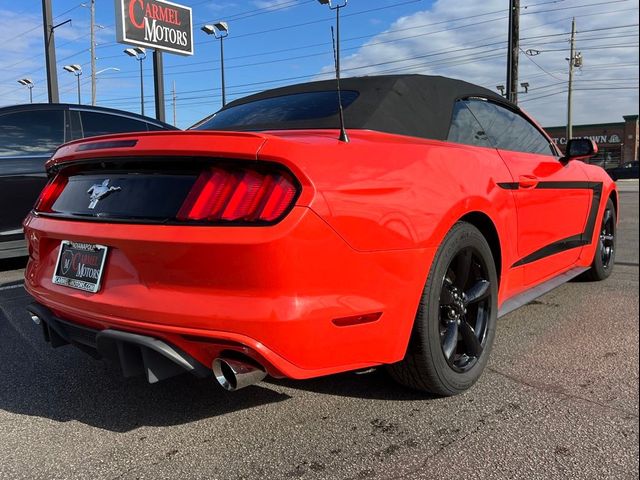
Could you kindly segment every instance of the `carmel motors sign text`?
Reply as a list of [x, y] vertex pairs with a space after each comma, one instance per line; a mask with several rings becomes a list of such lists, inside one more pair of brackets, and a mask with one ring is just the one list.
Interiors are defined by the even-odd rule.
[[161, 0], [115, 0], [117, 33], [117, 42], [152, 48], [178, 54], [187, 55], [193, 55], [192, 10], [188, 7]]

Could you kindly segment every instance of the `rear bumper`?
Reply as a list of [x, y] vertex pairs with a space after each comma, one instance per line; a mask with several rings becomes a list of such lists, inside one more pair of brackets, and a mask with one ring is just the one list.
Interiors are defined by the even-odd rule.
[[[25, 221], [25, 231], [30, 244], [30, 259], [25, 275], [25, 287], [40, 304], [50, 309], [57, 318], [98, 331], [110, 329], [153, 337], [178, 348], [206, 366], [225, 352], [231, 351], [250, 357], [274, 377], [307, 378], [397, 361], [403, 358], [427, 272], [434, 252], [424, 249], [370, 252], [356, 252], [340, 236], [309, 208], [296, 206], [282, 223], [266, 228], [225, 228], [89, 223], [31, 216]], [[92, 294], [53, 284], [51, 280], [61, 240], [105, 244], [109, 250], [100, 292]], [[381, 312], [380, 317], [366, 323], [346, 325], [333, 320], [367, 315]]]
[[54, 348], [71, 344], [95, 358], [107, 358], [120, 365], [121, 371], [125, 377], [144, 375], [151, 384], [182, 373], [191, 373], [199, 377], [204, 378], [211, 375], [210, 369], [200, 363], [179, 348], [152, 337], [112, 329], [96, 330], [77, 325], [58, 318], [47, 308], [34, 302], [27, 307], [32, 319], [41, 326], [44, 338]]

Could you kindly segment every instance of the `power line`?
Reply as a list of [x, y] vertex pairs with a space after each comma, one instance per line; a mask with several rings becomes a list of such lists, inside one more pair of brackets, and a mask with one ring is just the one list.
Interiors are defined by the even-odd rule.
[[[290, 1], [274, 6], [265, 7], [252, 10], [236, 14], [228, 15], [224, 15], [225, 21], [232, 22], [236, 22], [248, 18], [252, 18], [256, 16], [277, 12], [286, 9], [297, 7], [309, 3], [315, 3], [315, 0], [309, 0], [306, 2], [301, 2], [297, 0], [290, 0]], [[206, 21], [193, 25], [196, 26], [202, 26], [213, 21]], [[206, 1], [201, 3], [208, 3], [209, 0]]]
[[[321, 19], [301, 23], [283, 26], [266, 30], [256, 31], [232, 36], [234, 41], [239, 38], [244, 38], [252, 36], [261, 35], [280, 31], [295, 28], [326, 22], [326, 19]], [[423, 0], [404, 0], [406, 1], [399, 2], [389, 5], [359, 11], [342, 15], [342, 18], [358, 16], [364, 14], [396, 7], [416, 3]], [[615, 0], [618, 1], [629, 1], [627, 0]], [[200, 43], [208, 43], [204, 41]]]
[[[355, 67], [349, 70], [356, 70], [364, 68], [370, 68], [374, 66], [381, 66], [396, 63], [402, 63], [417, 59], [460, 52], [463, 51], [476, 50], [482, 48], [491, 47], [505, 43], [503, 42], [496, 42], [492, 43], [488, 43], [456, 49], [449, 49], [432, 52], [422, 55], [395, 60], [387, 62], [381, 62], [377, 64], [366, 65]], [[261, 85], [282, 81], [297, 80], [307, 78], [318, 77], [317, 73], [311, 75], [307, 75], [265, 82], [256, 82], [240, 85], [242, 87], [246, 86]], [[422, 63], [400, 67], [404, 69], [411, 68], [419, 68], [435, 63], [433, 62]], [[215, 90], [213, 89], [201, 89], [199, 90], [192, 90], [184, 91], [181, 93], [194, 93]], [[199, 73], [199, 71], [180, 72], [177, 74]], [[453, 59], [449, 59], [448, 63], [456, 62], [459, 57]], [[488, 52], [479, 52], [479, 54], [493, 52], [496, 50], [491, 50]], [[123, 79], [122, 75], [116, 78]]]
[[[455, 53], [466, 50], [502, 45], [505, 41], [499, 41], [485, 44], [454, 49], [443, 50], [406, 58], [393, 60], [389, 63], [397, 63], [432, 56], [450, 53]], [[322, 56], [329, 55], [331, 52], [318, 52], [304, 55], [244, 64], [228, 66], [229, 70], [273, 64], [317, 56]], [[172, 68], [182, 68], [182, 70], [171, 75], [175, 76], [180, 75], [188, 75], [220, 70], [218, 66], [204, 69], [186, 70], [181, 66], [175, 66]], [[584, 46], [583, 50], [596, 49], [601, 49], [629, 47], [634, 46], [634, 43], [629, 45]], [[132, 78], [137, 78], [137, 76], [124, 74], [118, 73], [109, 74], [109, 78], [117, 78], [121, 79]], [[377, 44], [372, 44], [359, 47], [350, 48], [345, 50], [354, 50], [376, 45]], [[389, 62], [383, 62], [379, 64], [371, 64], [364, 67], [371, 67], [388, 64]], [[564, 49], [548, 49], [541, 52], [560, 51], [564, 51]], [[527, 57], [537, 66], [544, 71], [545, 70], [528, 56]], [[489, 39], [494, 37], [489, 37], [483, 40]], [[615, 38], [621, 38], [620, 36]]]
[[[614, 90], [639, 90], [640, 87], [636, 86], [631, 87], [606, 87], [584, 88], [578, 88], [573, 91], [600, 91], [605, 90], [609, 91]], [[528, 97], [522, 100], [522, 102], [528, 102], [561, 94], [569, 92], [566, 88], [562, 90], [535, 97]]]
[[[587, 47], [583, 47], [579, 50], [594, 50], [611, 49], [626, 48], [630, 48], [639, 47], [640, 44], [636, 43], [634, 44], [620, 44], [614, 45], [596, 46], [592, 47], [588, 46]], [[555, 49], [541, 50], [541, 53], [548, 52], [563, 52], [567, 50], [566, 48], [564, 49]]]
[[[434, 22], [429, 24], [384, 32], [365, 36], [356, 37], [344, 40], [347, 41], [354, 40], [382, 35], [391, 35], [400, 31], [404, 31], [417, 28], [423, 28], [437, 24], [450, 23], [470, 18], [476, 18], [489, 15], [504, 13], [503, 10], [499, 10], [492, 12], [487, 12], [483, 14], [473, 15], [456, 19], [450, 19], [439, 22]], [[425, 35], [431, 35], [440, 32], [428, 32], [400, 39], [396, 39], [378, 42], [375, 44], [389, 43], [406, 40], [407, 39]], [[629, 0], [614, 0], [616, 1], [598, 2], [574, 8], [580, 8], [604, 5], [608, 4], [625, 2]], [[533, 12], [527, 12], [527, 14], [542, 13], [549, 11], [556, 11], [561, 9], [545, 9]], [[380, 10], [381, 8], [376, 8], [353, 13], [348, 16], [357, 15], [371, 11]], [[412, 1], [407, 1], [393, 4], [392, 6], [403, 5], [416, 2], [420, 0], [414, 0]], [[302, 49], [308, 47], [298, 47], [272, 52], [274, 53], [278, 53], [282, 51], [290, 51]], [[73, 56], [87, 52], [88, 49], [83, 49], [75, 53], [64, 58], [67, 59]], [[465, 28], [479, 23], [481, 22], [473, 22], [472, 24], [457, 26], [453, 28]], [[526, 7], [534, 7], [538, 5], [542, 5], [552, 3], [560, 3], [557, 1], [553, 1], [551, 2], [546, 2], [535, 5], [531, 5]], [[114, 42], [110, 44], [99, 45], [100, 48], [107, 48], [111, 45], [120, 45]], [[285, 61], [291, 59], [280, 59], [272, 61], [275, 63]], [[266, 55], [272, 53], [266, 52], [261, 54], [254, 54], [250, 56]], [[323, 52], [312, 54], [313, 55], [319, 56], [326, 54]], [[501, 20], [499, 18], [487, 20], [486, 22]], [[103, 59], [120, 57], [115, 55], [110, 57], [102, 57]], [[254, 66], [258, 64], [262, 64], [262, 61], [255, 64], [249, 64], [246, 66]], [[306, 78], [317, 76], [315, 73], [314, 75], [302, 76]], [[297, 25], [287, 26], [280, 28], [292, 28]], [[414, 58], [410, 57], [401, 61], [408, 61]], [[173, 66], [168, 68], [182, 68], [184, 67]], [[192, 73], [198, 73], [206, 70], [200, 70], [199, 71], [195, 71]], [[325, 45], [325, 43], [320, 44], [314, 44], [318, 46]], [[321, 20], [312, 23], [319, 23], [325, 20]], [[409, 67], [410, 68], [419, 68], [419, 66]], [[601, 11], [598, 15], [604, 14]], [[236, 68], [240, 68], [240, 65], [237, 65]], [[260, 33], [258, 32], [253, 32], [252, 34]], [[562, 34], [552, 34], [555, 35], [564, 35]], [[79, 5], [73, 8], [79, 8]], [[541, 38], [546, 36], [537, 36]], [[297, 59], [302, 57], [293, 57]], [[359, 46], [352, 49], [360, 48]], [[382, 8], [390, 8], [388, 6]], [[361, 69], [365, 67], [357, 67]], [[474, 48], [481, 48], [479, 47], [471, 47]], [[128, 78], [126, 77], [118, 77], [121, 78]], [[600, 29], [593, 29], [594, 31]], [[307, 58], [309, 55], [305, 55]], [[262, 83], [261, 81], [256, 83]]]
[[[504, 10], [495, 10], [497, 11], [486, 12], [481, 14], [455, 18], [411, 27], [387, 31], [387, 32], [378, 33], [345, 39], [345, 41], [352, 41], [360, 39], [373, 37], [381, 35], [387, 35], [403, 31], [411, 30], [419, 28], [424, 28], [431, 26], [455, 22], [471, 18], [476, 18], [500, 13], [503, 14]], [[262, 56], [274, 53], [278, 53], [288, 51], [292, 51], [314, 46], [321, 46], [326, 44], [324, 43], [320, 43], [302, 47], [284, 49], [277, 51], [259, 53], [245, 56]], [[616, 0], [614, 1], [593, 3], [582, 7], [612, 3], [618, 3], [627, 1], [629, 0]], [[112, 42], [100, 45], [96, 48], [107, 48], [110, 46], [117, 46], [120, 44], [116, 42]], [[68, 59], [80, 54], [85, 53], [88, 49], [82, 49], [64, 58]], [[462, 28], [479, 24], [481, 22], [475, 22], [464, 26], [459, 26], [453, 28], [455, 29]], [[120, 55], [112, 55], [114, 56], [101, 57], [103, 60], [120, 57]], [[600, 15], [613, 12], [600, 12], [595, 14], [580, 15], [585, 16]], [[542, 13], [555, 10], [556, 9], [544, 10], [530, 13]], [[593, 31], [597, 31], [602, 29], [593, 29], [589, 30], [584, 30], [581, 32]], [[209, 61], [207, 62], [198, 62], [198, 64], [212, 63], [214, 61]], [[180, 66], [170, 66], [166, 69], [173, 68], [180, 68]], [[355, 14], [359, 14], [367, 12], [367, 10], [360, 12], [355, 12]], [[500, 19], [500, 18], [489, 20], [490, 21], [495, 21]], [[543, 27], [542, 26], [534, 27], [534, 29]], [[34, 72], [30, 72], [24, 75], [28, 75]], [[550, 34], [553, 35], [564, 35], [562, 34]], [[555, 2], [544, 2], [547, 3], [557, 3]], [[549, 22], [552, 23], [556, 23], [559, 21]], [[71, 43], [73, 42], [68, 42], [64, 45]], [[241, 57], [232, 57], [236, 59]], [[426, 34], [431, 34], [429, 31]], [[498, 35], [495, 38], [502, 36]], [[413, 0], [414, 2], [420, 0]], [[392, 42], [393, 40], [387, 41]]]
[[[233, 65], [226, 68], [233, 69], [251, 67], [256, 66], [272, 64], [317, 56], [331, 55], [330, 51], [323, 52], [309, 53], [301, 56], [287, 57], [281, 59], [269, 60], [258, 62]], [[183, 66], [167, 67], [167, 70], [179, 68], [183, 70], [173, 75], [184, 75], [219, 70], [219, 66], [205, 69], [189, 70], [184, 70]], [[413, 36], [373, 43], [357, 47], [353, 47], [343, 50], [347, 51], [373, 47], [381, 44], [392, 43], [402, 41], [408, 38], [413, 38]], [[133, 75], [111, 74], [110, 77], [127, 78], [133, 78]], [[458, 28], [474, 26], [478, 24], [493, 21], [491, 20], [481, 22], [477, 22], [473, 24], [467, 24]], [[215, 61], [209, 61], [205, 62], [199, 62], [199, 64], [205, 64], [212, 63]], [[428, 32], [425, 34], [420, 34], [420, 36], [441, 32]], [[450, 52], [456, 52], [457, 50], [446, 50], [442, 53]], [[490, 45], [497, 45], [503, 42], [497, 42]], [[414, 59], [413, 56], [407, 60]]]
[[574, 6], [569, 6], [553, 9], [549, 9], [541, 11], [529, 12], [525, 12], [521, 14], [522, 16], [543, 13], [553, 12], [567, 10], [572, 10], [580, 8], [587, 8], [593, 6], [598, 6], [619, 3], [624, 3], [630, 0], [609, 0], [604, 2], [598, 2], [589, 4], [585, 4]]
[[[442, 30], [433, 31], [420, 34], [397, 38], [344, 49], [344, 51], [355, 50], [383, 44], [399, 42], [413, 38], [451, 31], [452, 30], [475, 26], [497, 20], [507, 18], [503, 16], [499, 18], [480, 22], [476, 22]], [[228, 58], [227, 60], [243, 59], [257, 56], [262, 57], [277, 53], [282, 53], [326, 45], [325, 44], [312, 44], [304, 46], [263, 52], [241, 56]], [[584, 30], [580, 32], [583, 33], [607, 30], [614, 30], [620, 28], [626, 28], [638, 26], [638, 24], [630, 24], [632, 25], [610, 26], [612, 27]], [[271, 61], [274, 63], [278, 62], [328, 54], [328, 52], [321, 52], [319, 53], [308, 54], [301, 57], [288, 57]], [[564, 33], [542, 35], [520, 38], [523, 40], [546, 38], [570, 34], [570, 32], [562, 32]], [[208, 60], [206, 61], [189, 63], [189, 66], [212, 64], [217, 64], [218, 60]], [[593, 37], [580, 40], [588, 40], [610, 38], [624, 38], [628, 36], [612, 36], [610, 37]], [[164, 68], [167, 70], [178, 69], [183, 69], [184, 65], [173, 65]], [[264, 62], [253, 64], [236, 65], [236, 67], [243, 66], [254, 66], [266, 63]], [[101, 57], [102, 60], [114, 58], [118, 58], [122, 55], [113, 55], [115, 56]], [[345, 42], [352, 40], [364, 38], [371, 36], [346, 38]], [[407, 29], [401, 29], [393, 31], [395, 32], [424, 27], [424, 25], [419, 27], [411, 27]], [[462, 17], [461, 19], [473, 18], [478, 16]], [[200, 73], [205, 70], [198, 70], [194, 72]], [[210, 70], [218, 70], [218, 67], [214, 67]], [[370, 36], [383, 35], [381, 34], [375, 34]], [[495, 36], [486, 39], [496, 38]]]
[[[312, 24], [325, 22], [325, 19], [302, 23], [304, 24], [290, 25], [268, 30], [269, 31], [253, 32], [245, 34], [235, 35], [229, 38], [230, 40], [247, 36], [251, 36], [265, 33], [278, 31]], [[395, 7], [419, 2], [423, 0], [407, 0], [382, 7], [363, 10], [346, 15], [342, 17], [349, 17]], [[86, 52], [88, 49], [82, 49], [58, 61], [65, 60]], [[117, 42], [111, 42], [107, 44], [100, 45], [95, 48], [103, 48], [111, 46], [116, 46], [121, 45]], [[209, 43], [208, 41], [198, 42], [199, 43]], [[79, 5], [74, 8], [75, 9], [82, 5]], [[42, 54], [38, 55], [42, 57]], [[29, 73], [25, 74], [29, 76]]]
[[[487, 51], [472, 54], [468, 54], [448, 59], [429, 62], [400, 67], [400, 71], [407, 68], [416, 68], [420, 66], [439, 65], [453, 63], [459, 64], [475, 62], [488, 58], [496, 58], [495, 48]], [[283, 83], [300, 80], [314, 78], [320, 76], [317, 74], [305, 75], [261, 82], [255, 82], [228, 87], [231, 89], [235, 88], [262, 85], [269, 83]], [[218, 89], [212, 88], [193, 90], [181, 92], [184, 93], [191, 93], [215, 91]], [[356, 67], [349, 69], [345, 69], [345, 72], [368, 67], [368, 65], [361, 67]], [[139, 97], [121, 97], [113, 100], [121, 100], [134, 99]], [[394, 67], [393, 69], [379, 73], [387, 73], [393, 71], [397, 71], [399, 67]], [[192, 98], [200, 98], [204, 99], [210, 96], [201, 96]], [[489, 54], [484, 56], [479, 56], [479, 54]], [[241, 92], [235, 92], [236, 95]], [[388, 63], [395, 63], [393, 62], [385, 62]], [[261, 91], [261, 89], [255, 91]]]

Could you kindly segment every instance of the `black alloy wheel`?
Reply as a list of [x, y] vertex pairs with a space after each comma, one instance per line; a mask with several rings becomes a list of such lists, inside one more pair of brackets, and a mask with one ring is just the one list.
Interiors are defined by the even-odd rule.
[[615, 219], [611, 209], [606, 209], [603, 218], [601, 232], [599, 238], [600, 245], [599, 246], [602, 263], [603, 267], [606, 269], [610, 268], [613, 259], [615, 255]]
[[599, 281], [607, 279], [611, 275], [615, 263], [616, 247], [617, 216], [615, 207], [611, 199], [608, 198], [603, 214], [598, 237], [596, 243], [595, 253], [590, 269], [581, 278], [592, 281]]
[[457, 372], [466, 372], [473, 367], [482, 353], [487, 339], [487, 328], [491, 314], [492, 298], [491, 283], [488, 279], [487, 267], [481, 255], [472, 246], [459, 251], [450, 264], [442, 283], [442, 290], [440, 296], [440, 336], [442, 351], [450, 367]]
[[492, 250], [483, 234], [472, 224], [461, 221], [455, 224], [444, 238], [433, 259], [419, 305], [407, 351], [402, 361], [388, 366], [388, 371], [397, 382], [410, 388], [444, 396], [456, 395], [469, 389], [480, 377], [487, 363], [495, 334], [497, 314], [498, 276]]

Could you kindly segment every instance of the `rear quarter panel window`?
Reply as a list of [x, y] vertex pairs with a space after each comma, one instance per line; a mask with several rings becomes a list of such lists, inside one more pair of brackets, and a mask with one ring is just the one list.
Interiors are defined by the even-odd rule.
[[451, 142], [459, 143], [476, 146], [489, 147], [493, 146], [486, 134], [483, 128], [470, 111], [464, 101], [456, 101], [454, 105], [452, 120], [447, 140]]

